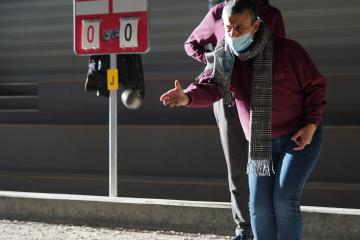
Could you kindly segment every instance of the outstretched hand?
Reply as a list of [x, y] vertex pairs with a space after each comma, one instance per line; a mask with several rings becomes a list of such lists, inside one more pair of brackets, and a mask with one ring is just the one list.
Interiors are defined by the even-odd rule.
[[160, 98], [160, 100], [163, 104], [165, 106], [172, 106], [170, 107], [179, 106], [185, 106], [189, 104], [190, 100], [189, 96], [186, 94], [184, 92], [182, 88], [179, 80], [176, 80], [175, 83], [175, 87], [162, 95]]

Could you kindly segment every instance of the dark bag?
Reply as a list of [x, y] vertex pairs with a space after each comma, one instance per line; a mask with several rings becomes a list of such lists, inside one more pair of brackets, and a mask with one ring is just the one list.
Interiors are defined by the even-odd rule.
[[[119, 71], [119, 82], [126, 90], [130, 90], [136, 92], [144, 99], [145, 95], [145, 87], [141, 55], [137, 54], [128, 54], [126, 55], [117, 55], [117, 67]], [[107, 71], [110, 67], [110, 55], [94, 55], [90, 56], [88, 68], [87, 78], [85, 84], [85, 91], [96, 91], [98, 96], [102, 96], [109, 97], [109, 91], [107, 88]]]

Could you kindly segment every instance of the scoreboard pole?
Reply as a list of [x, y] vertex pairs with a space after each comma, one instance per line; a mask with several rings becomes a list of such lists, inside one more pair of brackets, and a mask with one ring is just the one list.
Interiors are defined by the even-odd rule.
[[[117, 197], [118, 195], [117, 183], [118, 183], [117, 160], [117, 133], [118, 129], [117, 122], [118, 124], [117, 117], [117, 90], [110, 90], [109, 105], [109, 197]], [[117, 54], [110, 54], [110, 69], [117, 69]]]
[[109, 197], [118, 197], [118, 191], [117, 187], [118, 183], [117, 137], [118, 127], [117, 91], [119, 88], [119, 76], [117, 66], [117, 54], [137, 54], [149, 52], [149, 0], [73, 0], [74, 41], [74, 52], [78, 55], [110, 55], [110, 69], [107, 70], [107, 87], [110, 92], [109, 101]]

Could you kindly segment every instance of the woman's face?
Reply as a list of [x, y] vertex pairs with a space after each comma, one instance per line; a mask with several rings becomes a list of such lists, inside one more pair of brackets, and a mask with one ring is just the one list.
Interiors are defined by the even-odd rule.
[[234, 14], [229, 17], [224, 16], [223, 20], [224, 24], [225, 32], [229, 37], [234, 38], [239, 37], [249, 32], [253, 37], [259, 28], [260, 24], [260, 20], [258, 19], [254, 22], [252, 21], [252, 17], [250, 13], [247, 11], [246, 12], [238, 14]]

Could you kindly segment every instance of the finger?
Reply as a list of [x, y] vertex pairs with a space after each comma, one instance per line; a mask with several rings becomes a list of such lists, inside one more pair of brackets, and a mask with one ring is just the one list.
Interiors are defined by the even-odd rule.
[[303, 145], [304, 143], [302, 136], [303, 135], [294, 135], [294, 137], [292, 139], [293, 142], [299, 146]]
[[301, 146], [299, 145], [303, 145], [303, 143], [301, 137], [298, 138], [294, 140], [292, 141], [294, 141], [296, 145]]
[[160, 101], [164, 101], [162, 100], [168, 99], [172, 97], [173, 94], [174, 96], [175, 91], [176, 90], [172, 89], [170, 90], [165, 93], [160, 97]]
[[300, 140], [296, 140], [294, 141], [297, 146], [296, 146], [292, 149], [297, 150], [298, 150], [302, 148], [305, 144], [301, 141], [301, 138]]
[[169, 105], [170, 107], [174, 107], [177, 106], [177, 102], [175, 100], [171, 99], [169, 101]]
[[181, 90], [182, 88], [179, 80], [175, 80], [175, 87], [177, 90]]
[[297, 146], [298, 147], [292, 148], [297, 151], [302, 150], [309, 144], [303, 143], [302, 144]]
[[302, 134], [302, 131], [300, 130], [296, 132], [291, 138], [292, 141], [296, 141]]
[[166, 100], [164, 101], [163, 102], [164, 106], [168, 106], [172, 104], [172, 101], [170, 100]]
[[169, 103], [165, 100], [161, 102], [164, 104], [162, 105], [167, 106], [168, 104]]
[[174, 97], [170, 99], [171, 102], [173, 106], [178, 106], [178, 99], [175, 95]]
[[299, 151], [304, 149], [305, 147], [305, 145], [301, 146], [299, 146], [293, 149], [296, 151]]
[[292, 149], [296, 150], [300, 150], [304, 149], [307, 144], [306, 143], [301, 137], [300, 140], [301, 141], [296, 141], [296, 143], [298, 146]]
[[164, 93], [166, 94], [161, 95], [160, 100], [161, 101], [163, 101], [168, 98], [168, 93]]

